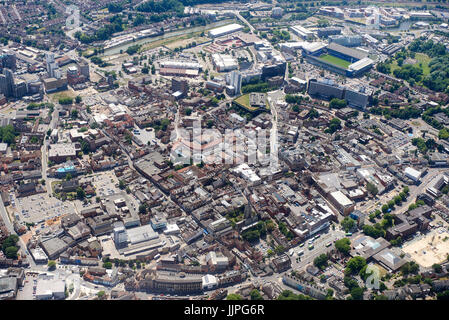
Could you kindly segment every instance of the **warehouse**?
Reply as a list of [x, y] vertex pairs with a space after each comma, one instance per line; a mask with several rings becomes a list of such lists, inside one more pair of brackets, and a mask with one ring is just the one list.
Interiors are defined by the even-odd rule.
[[218, 54], [213, 54], [212, 56], [212, 60], [213, 64], [217, 71], [222, 72], [232, 71], [233, 70], [238, 69], [238, 63], [236, 59], [230, 55]]
[[243, 29], [243, 26], [242, 26], [238, 24], [231, 24], [225, 26], [213, 29], [209, 31], [209, 35], [211, 38], [215, 38], [230, 34], [235, 32], [240, 31]]

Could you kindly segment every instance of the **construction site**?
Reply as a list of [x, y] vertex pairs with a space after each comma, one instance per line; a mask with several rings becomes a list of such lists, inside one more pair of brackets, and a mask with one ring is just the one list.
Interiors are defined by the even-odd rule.
[[441, 228], [428, 233], [421, 238], [411, 242], [403, 247], [402, 250], [406, 253], [410, 255], [413, 260], [423, 267], [427, 268], [432, 267], [433, 264], [438, 264], [446, 261], [449, 254], [449, 234], [447, 230]]

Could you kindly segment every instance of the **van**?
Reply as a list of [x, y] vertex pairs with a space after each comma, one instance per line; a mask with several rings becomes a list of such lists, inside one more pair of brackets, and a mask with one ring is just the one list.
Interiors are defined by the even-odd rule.
[[300, 256], [302, 256], [304, 254], [304, 250], [299, 250], [301, 251], [298, 251], [297, 255]]
[[294, 252], [293, 249], [290, 249], [289, 251], [289, 255], [292, 256], [293, 256]]
[[332, 245], [332, 242], [329, 242], [324, 246], [329, 247]]

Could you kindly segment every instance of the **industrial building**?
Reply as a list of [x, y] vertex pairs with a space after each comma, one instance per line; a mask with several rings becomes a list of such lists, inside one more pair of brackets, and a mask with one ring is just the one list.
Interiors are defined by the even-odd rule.
[[209, 37], [214, 38], [220, 37], [226, 35], [239, 31], [243, 30], [243, 26], [233, 23], [235, 24], [232, 24], [224, 26], [210, 30], [208, 34], [209, 34]]
[[230, 55], [220, 54], [217, 53], [212, 55], [212, 60], [213, 64], [217, 71], [222, 72], [226, 72], [238, 69], [238, 62], [234, 57]]

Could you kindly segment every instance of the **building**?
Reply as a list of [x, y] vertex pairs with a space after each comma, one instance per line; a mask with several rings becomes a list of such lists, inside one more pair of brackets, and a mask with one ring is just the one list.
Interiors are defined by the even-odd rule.
[[319, 81], [315, 79], [310, 79], [308, 86], [308, 94], [312, 96], [323, 98], [329, 100], [333, 98], [343, 99], [344, 95], [345, 88], [337, 85], [330, 79], [326, 79], [322, 81]]
[[14, 78], [12, 70], [5, 68], [3, 70], [3, 74], [0, 74], [0, 93], [5, 95], [5, 97], [12, 97], [14, 94]]
[[68, 82], [66, 77], [62, 77], [60, 78], [48, 78], [43, 80], [44, 86], [47, 93], [56, 92], [54, 91], [62, 90], [66, 90]]
[[272, 260], [273, 265], [277, 273], [283, 272], [291, 268], [291, 262], [290, 257], [286, 254], [282, 254], [282, 255]]
[[72, 160], [72, 159], [76, 158], [76, 152], [75, 145], [72, 143], [60, 143], [56, 144], [52, 144], [49, 146], [48, 159], [56, 163], [59, 163], [67, 161], [68, 159]]
[[189, 89], [188, 85], [188, 81], [185, 79], [184, 79], [177, 77], [173, 77], [172, 80], [171, 88], [172, 92], [181, 92], [184, 97], [187, 93]]
[[272, 9], [271, 16], [274, 18], [280, 18], [282, 17], [284, 12], [282, 8], [280, 7], [275, 7]]
[[289, 274], [285, 274], [282, 279], [283, 283], [295, 289], [304, 293], [305, 294], [317, 299], [323, 299], [327, 296], [327, 292], [324, 288], [318, 287], [318, 286], [314, 284], [310, 284], [308, 281], [304, 281], [296, 277]]
[[18, 281], [16, 277], [11, 277], [7, 276], [5, 277], [0, 277], [0, 300], [14, 300], [16, 296], [18, 288]]
[[11, 69], [12, 70], [16, 70], [16, 55], [14, 51], [4, 49], [2, 54], [0, 56], [0, 69], [5, 68]]
[[344, 94], [344, 98], [349, 106], [363, 111], [365, 110], [369, 103], [369, 95], [365, 93], [365, 89], [364, 87], [360, 87], [358, 91], [349, 89], [346, 89]]
[[305, 40], [310, 40], [314, 38], [314, 32], [308, 29], [303, 27], [300, 25], [294, 25], [296, 26], [291, 26], [290, 29], [294, 34], [300, 37]]
[[325, 38], [332, 35], [337, 35], [341, 34], [341, 28], [333, 27], [327, 27], [325, 28], [321, 28], [317, 30], [317, 34], [319, 38]]
[[210, 30], [208, 34], [209, 34], [209, 37], [214, 38], [220, 37], [226, 35], [239, 31], [243, 30], [243, 26], [233, 23], [235, 24], [232, 24], [224, 26]]
[[222, 72], [232, 71], [233, 70], [238, 69], [238, 62], [232, 55], [228, 55], [215, 53], [216, 54], [212, 54], [212, 60], [213, 64], [217, 71]]
[[419, 171], [415, 169], [410, 167], [406, 167], [404, 171], [405, 176], [409, 178], [415, 182], [417, 182], [420, 180], [422, 173]]
[[396, 255], [392, 250], [386, 248], [381, 251], [375, 254], [373, 257], [374, 260], [383, 267], [391, 272], [394, 272], [400, 269], [406, 262], [406, 260]]
[[329, 40], [331, 43], [335, 43], [343, 46], [350, 47], [356, 47], [362, 45], [363, 37], [360, 35], [340, 35], [336, 34], [338, 35], [333, 35], [329, 36]]
[[329, 199], [333, 204], [339, 211], [342, 215], [347, 215], [353, 211], [355, 206], [355, 203], [347, 197], [340, 191], [336, 191], [329, 194]]
[[234, 89], [234, 95], [237, 95], [241, 93], [242, 80], [243, 80], [242, 74], [239, 71], [235, 70], [231, 72], [229, 76], [229, 85], [233, 87]]
[[218, 281], [217, 277], [208, 274], [202, 277], [202, 286], [203, 290], [211, 290], [217, 287], [218, 285]]
[[52, 299], [59, 300], [65, 300], [65, 281], [59, 279], [47, 278], [42, 278], [37, 280], [36, 289], [36, 300], [48, 300]]

